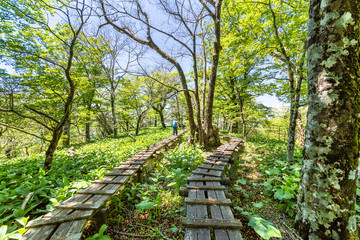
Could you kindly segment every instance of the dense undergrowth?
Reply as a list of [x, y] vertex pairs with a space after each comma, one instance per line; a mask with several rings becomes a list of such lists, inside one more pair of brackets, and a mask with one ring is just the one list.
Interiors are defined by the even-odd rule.
[[[243, 229], [244, 239], [270, 239], [270, 237], [280, 237], [280, 233], [283, 239], [300, 239], [295, 229], [294, 223], [296, 212], [296, 204], [301, 173], [302, 159], [302, 149], [296, 145], [294, 155], [294, 162], [289, 164], [286, 162], [287, 142], [268, 138], [264, 136], [258, 136], [254, 137], [249, 137], [242, 159], [238, 163], [239, 168], [236, 183], [233, 190], [235, 207], [235, 212], [236, 217], [241, 218], [246, 222], [247, 228], [251, 227], [257, 234], [249, 232], [246, 237], [246, 228]], [[360, 219], [359, 212], [360, 208], [357, 204], [358, 214], [357, 219]], [[359, 197], [360, 190], [358, 189], [357, 193]]]
[[113, 239], [135, 239], [139, 238], [152, 239], [183, 239], [184, 235], [184, 230], [180, 222], [182, 213], [184, 209], [182, 202], [183, 198], [179, 194], [180, 187], [185, 185], [187, 177], [190, 175], [192, 170], [196, 169], [199, 164], [206, 159], [202, 156], [202, 150], [198, 148], [184, 143], [167, 152], [161, 160], [157, 161], [154, 168], [143, 183], [133, 183], [117, 195], [112, 197], [109, 209], [109, 219], [107, 233]]
[[71, 155], [66, 151], [68, 148], [58, 149], [55, 154], [51, 171], [46, 172], [42, 169], [44, 158], [43, 154], [29, 156], [12, 159], [4, 159], [0, 161], [0, 226], [3, 225], [0, 229], [0, 239], [4, 238], [5, 234], [16, 233], [12, 237], [16, 238], [20, 235], [13, 231], [21, 228], [29, 217], [31, 219], [52, 210], [54, 205], [58, 202], [63, 201], [72, 196], [78, 189], [86, 187], [90, 185], [92, 180], [102, 177], [105, 171], [114, 167], [120, 162], [124, 161], [142, 149], [151, 145], [171, 135], [170, 129], [153, 128], [145, 129], [142, 134], [137, 137], [136, 143], [129, 137], [123, 136], [117, 139], [104, 139], [92, 143], [79, 145], [75, 146], [75, 154]]
[[269, 239], [272, 237], [277, 237], [287, 239], [298, 239], [297, 235], [294, 229], [294, 221], [296, 210], [296, 203], [299, 183], [301, 174], [302, 155], [300, 147], [295, 147], [294, 159], [293, 163], [287, 165], [286, 158], [286, 151], [287, 146], [286, 142], [267, 138], [262, 136], [249, 137], [241, 159], [239, 160], [238, 165], [237, 179], [233, 190], [235, 207], [234, 214], [245, 222], [245, 226], [242, 230], [245, 239]]

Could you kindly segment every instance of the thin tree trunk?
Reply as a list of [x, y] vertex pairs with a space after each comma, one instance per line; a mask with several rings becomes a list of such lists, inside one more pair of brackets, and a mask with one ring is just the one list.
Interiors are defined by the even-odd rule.
[[302, 148], [303, 148], [305, 144], [305, 132], [304, 130], [302, 121], [300, 112], [298, 112], [297, 123], [298, 127], [300, 144], [298, 145]]
[[162, 128], [166, 128], [165, 120], [162, 109], [161, 111], [158, 112], [159, 114], [162, 127]]
[[303, 239], [319, 239], [326, 240], [335, 239], [358, 240], [355, 205], [358, 176], [359, 153], [360, 103], [359, 43], [360, 5], [358, 1], [348, 0], [338, 0], [320, 1], [310, 0], [308, 43], [308, 76], [309, 106], [306, 130], [305, 151], [298, 197], [296, 225]]
[[69, 48], [69, 55], [65, 72], [65, 76], [67, 81], [69, 85], [69, 93], [66, 99], [63, 115], [61, 119], [53, 129], [54, 129], [52, 133], [52, 138], [45, 154], [44, 170], [50, 170], [53, 160], [53, 156], [57, 146], [60, 138], [62, 134], [63, 128], [70, 115], [73, 101], [75, 94], [75, 84], [71, 76], [70, 72], [74, 55], [74, 50], [77, 39], [81, 31], [84, 22], [80, 27], [76, 32], [74, 37], [71, 42]]
[[214, 128], [212, 123], [213, 111], [213, 104], [216, 82], [217, 70], [221, 49], [220, 36], [221, 38], [221, 27], [220, 23], [221, 15], [221, 10], [222, 0], [218, 0], [215, 5], [214, 28], [215, 35], [214, 39], [212, 60], [211, 65], [209, 81], [209, 85], [207, 97], [207, 101], [205, 115], [205, 146], [210, 147], [216, 147], [220, 145], [220, 138], [218, 134]]
[[70, 145], [70, 131], [71, 123], [70, 119], [67, 119], [63, 128], [64, 135], [63, 146], [67, 146]]
[[112, 119], [113, 123], [113, 129], [114, 137], [116, 138], [118, 137], [117, 122], [115, 111], [115, 90], [112, 90], [111, 95], [111, 100], [110, 98], [111, 104]]

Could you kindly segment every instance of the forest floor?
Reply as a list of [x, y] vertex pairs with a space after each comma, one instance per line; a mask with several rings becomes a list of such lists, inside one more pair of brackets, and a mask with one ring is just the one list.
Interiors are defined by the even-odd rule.
[[[237, 170], [235, 173], [234, 178], [238, 180], [230, 187], [230, 192], [233, 196], [232, 200], [234, 208], [233, 211], [235, 219], [240, 219], [243, 224], [241, 231], [244, 240], [252, 240], [265, 239], [255, 232], [254, 228], [249, 226], [249, 218], [256, 215], [265, 220], [264, 223], [258, 225], [259, 231], [266, 235], [268, 230], [267, 221], [272, 223], [274, 227], [281, 231], [282, 239], [289, 240], [300, 239], [293, 227], [294, 225], [294, 218], [285, 213], [280, 209], [283, 207], [279, 202], [265, 194], [265, 188], [262, 184], [267, 181], [267, 177], [259, 169], [259, 162], [255, 160], [262, 155], [260, 154], [273, 154], [275, 153], [263, 152], [258, 152], [256, 148], [246, 145], [243, 151], [241, 158], [237, 164]], [[279, 238], [271, 238], [274, 239], [281, 239]]]
[[[205, 159], [206, 153], [197, 147], [192, 147], [182, 144], [164, 155], [163, 159], [158, 161], [143, 183], [133, 183], [119, 194], [113, 197], [108, 207], [109, 219], [106, 234], [113, 239], [184, 239], [184, 228], [181, 224], [181, 218], [184, 214], [183, 199], [178, 192], [179, 188], [186, 184], [186, 179], [197, 166]], [[299, 239], [294, 229], [294, 214], [293, 210], [295, 199], [295, 190], [284, 193], [285, 203], [273, 198], [274, 192], [282, 188], [274, 184], [269, 192], [269, 186], [263, 183], [276, 179], [280, 184], [279, 176], [283, 177], [288, 175], [281, 173], [280, 166], [273, 163], [275, 158], [277, 164], [281, 163], [284, 141], [264, 141], [255, 138], [248, 142], [236, 164], [234, 179], [228, 188], [232, 194], [233, 212], [236, 219], [242, 220], [243, 226], [241, 232], [245, 240], [267, 239], [281, 233], [282, 238], [291, 240]], [[89, 228], [86, 236], [94, 235], [94, 229]], [[251, 227], [247, 224], [255, 219], [257, 223]], [[294, 194], [291, 198], [285, 194]], [[296, 188], [296, 183], [290, 186]]]
[[[259, 136], [250, 138], [246, 144], [235, 165], [234, 179], [227, 187], [232, 196], [234, 219], [241, 219], [243, 226], [241, 232], [244, 240], [273, 239], [279, 239], [294, 240], [301, 239], [295, 229], [294, 224], [298, 186], [300, 179], [302, 159], [301, 149], [296, 146], [294, 155], [295, 161], [291, 164], [286, 164], [286, 142]], [[163, 159], [158, 161], [156, 166], [146, 177], [143, 183], [134, 183], [119, 194], [113, 197], [108, 208], [109, 216], [107, 235], [114, 239], [184, 239], [184, 229], [180, 221], [184, 214], [183, 197], [179, 196], [179, 187], [186, 185], [186, 179], [191, 173], [205, 158], [206, 153], [198, 147], [183, 144], [166, 153]], [[96, 232], [89, 227], [86, 236], [90, 236]]]

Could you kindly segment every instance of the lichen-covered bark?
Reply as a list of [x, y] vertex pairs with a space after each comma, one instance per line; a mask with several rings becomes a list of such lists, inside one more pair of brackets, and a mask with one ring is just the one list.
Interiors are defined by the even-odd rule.
[[358, 172], [359, 147], [358, 142], [360, 109], [359, 94], [360, 87], [359, 46], [359, 23], [360, 5], [358, 1], [350, 0], [310, 0], [310, 16], [308, 38], [308, 71], [309, 105], [306, 133], [305, 150], [297, 207], [296, 225], [304, 239], [345, 239], [349, 240], [358, 239], [356, 226], [355, 207]]

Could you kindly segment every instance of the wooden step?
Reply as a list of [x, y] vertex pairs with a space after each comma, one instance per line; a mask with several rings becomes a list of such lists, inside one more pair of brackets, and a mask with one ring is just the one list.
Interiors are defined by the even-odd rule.
[[132, 172], [125, 172], [122, 170], [114, 170], [114, 171], [103, 174], [106, 176], [131, 176], [136, 172], [132, 170], [130, 171]]
[[203, 162], [203, 164], [211, 164], [219, 166], [225, 166], [229, 163], [225, 162], [217, 161], [210, 160], [206, 160], [208, 161]]
[[214, 219], [194, 219], [184, 218], [182, 219], [182, 223], [185, 227], [192, 228], [206, 228], [225, 229], [240, 229], [242, 226], [241, 221], [237, 219], [230, 220]]
[[102, 184], [123, 184], [128, 180], [129, 176], [126, 177], [126, 175], [123, 179], [119, 180], [101, 180], [103, 179], [93, 181], [93, 183]]
[[184, 203], [192, 205], [214, 205], [227, 206], [231, 206], [232, 204], [231, 200], [227, 199], [210, 199], [194, 198], [190, 198], [186, 197], [184, 201]]
[[89, 210], [85, 211], [78, 211], [72, 214], [68, 215], [58, 216], [50, 218], [43, 219], [39, 219], [31, 221], [26, 225], [26, 228], [34, 228], [49, 225], [61, 223], [71, 221], [83, 219], [89, 219], [93, 216], [94, 212], [93, 210]]
[[96, 196], [97, 198], [93, 200], [94, 201], [88, 201], [84, 203], [82, 202], [72, 202], [66, 203], [68, 202], [60, 203], [54, 206], [54, 208], [61, 209], [69, 209], [88, 210], [96, 210], [100, 208], [106, 202], [110, 196], [108, 195], [99, 195], [98, 197]]
[[197, 167], [201, 169], [205, 169], [214, 170], [223, 171], [225, 167], [223, 166], [207, 166], [201, 165]]
[[125, 165], [119, 167], [115, 167], [114, 170], [136, 170], [140, 168], [141, 167], [140, 165], [130, 166], [129, 165], [131, 164], [125, 164], [129, 166], [125, 166]]
[[206, 176], [222, 177], [221, 176], [222, 172], [220, 171], [216, 172], [218, 173], [213, 173], [197, 170], [192, 171], [193, 174], [200, 174]]
[[186, 188], [192, 190], [226, 190], [225, 186], [220, 185], [216, 186], [205, 185], [199, 186], [195, 186], [187, 185]]
[[81, 190], [77, 191], [77, 194], [86, 194], [103, 195], [113, 195], [116, 191], [116, 189], [111, 189], [113, 190]]
[[191, 176], [187, 178], [187, 181], [212, 181], [219, 182], [223, 180], [219, 177], [203, 177], [203, 178]]

